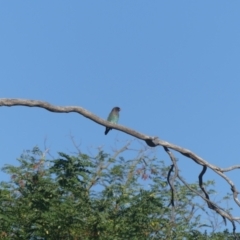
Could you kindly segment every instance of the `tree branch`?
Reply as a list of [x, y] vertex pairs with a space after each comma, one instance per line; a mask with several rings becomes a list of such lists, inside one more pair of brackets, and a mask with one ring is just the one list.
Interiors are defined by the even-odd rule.
[[[240, 168], [240, 165], [237, 165], [226, 168], [221, 168], [210, 163], [205, 160], [189, 150], [162, 140], [157, 137], [152, 137], [121, 125], [111, 123], [107, 121], [100, 118], [89, 111], [81, 107], [75, 106], [58, 106], [52, 105], [46, 102], [34, 100], [20, 99], [10, 99], [2, 98], [0, 101], [0, 106], [5, 106], [9, 107], [16, 106], [37, 107], [45, 109], [51, 112], [60, 113], [67, 113], [74, 112], [79, 114], [103, 126], [112, 128], [126, 133], [132, 136], [142, 140], [146, 142], [148, 146], [153, 147], [162, 146], [171, 158], [171, 153], [168, 149], [174, 150], [180, 153], [186, 157], [191, 159], [198, 164], [203, 166], [205, 168], [209, 168], [213, 170], [217, 174], [223, 178], [230, 186], [230, 188], [233, 193], [233, 198], [237, 205], [240, 206], [240, 202], [237, 197], [239, 193], [234, 184], [224, 173], [225, 172]], [[201, 196], [210, 206], [214, 206], [214, 210], [218, 212], [221, 216], [226, 218], [233, 224], [235, 232], [235, 226], [234, 221], [238, 221], [239, 218], [235, 218], [225, 212], [219, 208], [211, 202], [207, 198], [206, 191], [205, 193], [205, 197]], [[179, 176], [175, 161], [173, 161], [175, 168], [176, 174]], [[172, 195], [172, 206], [174, 198]], [[174, 189], [172, 186], [172, 190]]]

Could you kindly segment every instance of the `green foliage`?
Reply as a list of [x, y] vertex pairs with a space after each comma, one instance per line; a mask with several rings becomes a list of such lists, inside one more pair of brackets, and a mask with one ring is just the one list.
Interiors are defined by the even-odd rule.
[[[27, 151], [18, 158], [19, 166], [6, 165], [2, 170], [11, 176], [11, 182], [1, 182], [0, 191], [0, 239], [81, 239], [88, 240], [93, 239], [106, 240], [131, 239], [135, 240], [158, 239], [206, 239], [206, 235], [198, 231], [201, 226], [201, 217], [195, 212], [203, 206], [192, 202], [196, 196], [187, 188], [176, 181], [175, 186], [176, 192], [174, 208], [169, 207], [170, 193], [166, 180], [167, 170], [163, 163], [144, 154], [132, 160], [126, 160], [121, 157], [113, 157], [101, 151], [94, 158], [84, 154], [72, 156], [59, 152], [59, 158], [50, 161], [45, 159], [44, 154], [37, 147], [31, 151]], [[221, 239], [216, 235], [212, 235], [210, 239]], [[190, 187], [197, 189], [197, 184]]]

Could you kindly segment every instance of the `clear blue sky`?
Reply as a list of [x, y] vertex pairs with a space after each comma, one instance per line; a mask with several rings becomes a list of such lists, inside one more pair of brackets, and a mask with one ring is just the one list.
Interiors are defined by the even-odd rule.
[[[58, 1], [0, 1], [0, 79], [1, 83], [0, 98], [22, 98], [46, 101], [56, 105], [68, 106], [75, 105], [81, 106], [101, 117], [106, 118], [111, 108], [117, 105], [122, 109], [119, 123], [149, 135], [158, 136], [162, 139], [189, 149], [193, 151], [211, 163], [223, 167], [240, 164], [239, 140], [240, 132], [240, 110], [239, 106], [240, 94], [240, 1], [223, 1], [219, 0], [205, 1]], [[30, 149], [36, 145], [43, 149], [45, 140], [53, 155], [57, 150], [69, 153], [75, 150], [68, 135], [73, 134], [76, 142], [80, 143], [83, 151], [91, 147], [103, 146], [110, 151], [115, 144], [116, 138], [120, 141], [119, 146], [131, 137], [121, 132], [112, 131], [105, 137], [103, 127], [77, 114], [56, 114], [37, 108], [15, 107], [1, 107], [1, 129], [0, 140], [1, 166], [7, 163], [16, 164], [16, 159], [24, 149]], [[177, 154], [183, 175], [187, 180], [196, 181], [200, 168], [190, 160]], [[216, 180], [216, 189], [219, 193], [216, 199], [230, 191], [229, 186], [209, 169], [204, 179]], [[240, 190], [239, 170], [228, 174]], [[157, 152], [160, 159], [170, 164], [168, 157], [160, 147]], [[239, 208], [231, 201], [229, 206], [234, 207], [233, 216], [240, 216]]]

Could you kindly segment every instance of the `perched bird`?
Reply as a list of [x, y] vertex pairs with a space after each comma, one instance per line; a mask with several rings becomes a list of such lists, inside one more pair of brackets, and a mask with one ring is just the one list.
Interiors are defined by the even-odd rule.
[[[119, 114], [120, 108], [118, 107], [114, 107], [110, 113], [107, 119], [108, 122], [109, 120], [109, 122], [117, 124], [119, 119]], [[106, 136], [107, 134], [112, 128], [106, 127], [105, 134]]]

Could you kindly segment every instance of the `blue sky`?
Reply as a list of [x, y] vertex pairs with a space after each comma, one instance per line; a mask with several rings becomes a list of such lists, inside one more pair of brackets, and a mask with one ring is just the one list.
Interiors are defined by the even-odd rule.
[[[69, 106], [75, 105], [82, 107], [105, 119], [113, 106], [120, 106], [122, 110], [119, 123], [143, 133], [154, 136], [189, 149], [193, 151], [211, 163], [223, 167], [239, 164], [240, 111], [239, 107], [240, 77], [240, 1], [234, 1], [98, 1], [68, 1], [4, 1], [0, 2], [0, 64], [1, 98], [22, 98], [46, 101], [56, 105]], [[16, 164], [16, 159], [23, 151], [37, 145], [43, 149], [45, 140], [53, 155], [56, 151], [73, 152], [74, 148], [69, 136], [71, 134], [84, 151], [94, 147], [102, 146], [109, 151], [116, 145], [116, 138], [119, 146], [132, 138], [122, 132], [112, 131], [105, 137], [103, 127], [77, 114], [59, 114], [48, 112], [42, 109], [21, 107], [1, 107], [1, 131], [0, 140], [1, 166], [7, 163]], [[200, 169], [196, 164], [177, 154], [184, 178], [195, 182]], [[230, 191], [229, 186], [209, 169], [204, 179], [215, 180], [218, 193], [216, 200]], [[240, 190], [239, 172], [235, 170], [227, 174]], [[156, 151], [160, 159], [170, 164], [168, 157], [159, 147]], [[233, 215], [240, 216], [240, 210], [234, 203], [230, 201], [230, 206], [234, 208]]]

